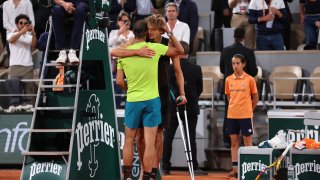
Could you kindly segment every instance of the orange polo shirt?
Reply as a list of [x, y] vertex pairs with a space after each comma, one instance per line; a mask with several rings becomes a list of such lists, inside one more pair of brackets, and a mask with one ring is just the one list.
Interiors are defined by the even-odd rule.
[[252, 94], [256, 94], [257, 93], [257, 89], [255, 81], [253, 77], [245, 73], [243, 73], [241, 77], [236, 77], [235, 73], [231, 75], [226, 78], [225, 87], [225, 93], [226, 95], [230, 95], [227, 117], [228, 118], [238, 119], [251, 118], [253, 117], [252, 100]]

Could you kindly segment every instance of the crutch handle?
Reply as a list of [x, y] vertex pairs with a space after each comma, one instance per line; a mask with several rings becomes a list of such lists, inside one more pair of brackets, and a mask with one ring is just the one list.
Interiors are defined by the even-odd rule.
[[187, 102], [186, 98], [184, 97], [186, 96], [179, 96], [176, 102], [176, 103], [178, 106], [183, 105], [185, 105]]
[[181, 96], [177, 99], [176, 99], [174, 94], [172, 90], [170, 90], [170, 94], [171, 96], [173, 101], [177, 104], [181, 103], [185, 98], [181, 97]]
[[177, 103], [181, 103], [183, 100], [182, 96], [181, 98], [180, 96], [176, 102]]

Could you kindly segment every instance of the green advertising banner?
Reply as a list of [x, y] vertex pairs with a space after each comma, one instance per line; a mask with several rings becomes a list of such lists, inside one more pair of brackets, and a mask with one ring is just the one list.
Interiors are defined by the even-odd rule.
[[118, 128], [116, 120], [113, 87], [107, 42], [107, 33], [106, 29], [91, 29], [87, 24], [84, 31], [83, 48], [83, 60], [84, 62], [82, 71], [88, 73], [91, 78], [90, 81], [90, 90], [80, 91], [79, 97], [76, 127], [74, 133], [74, 137], [71, 163], [70, 174], [70, 179], [115, 179], [120, 179], [120, 163], [118, 141]]
[[41, 158], [37, 158], [33, 159], [34, 158], [28, 158], [28, 161], [25, 166], [25, 171], [21, 178], [21, 179], [25, 179], [29, 180], [34, 179], [40, 179], [51, 180], [64, 179], [66, 178], [66, 174], [67, 166], [63, 158], [64, 157], [54, 157], [56, 158], [50, 157], [45, 157], [47, 158], [42, 157]]
[[[269, 148], [247, 147], [243, 147], [239, 148], [239, 163], [238, 167], [239, 171], [239, 179], [242, 180], [251, 180], [255, 179], [258, 174], [266, 167], [269, 165], [280, 156], [283, 150]], [[271, 180], [274, 173], [272, 167], [271, 169], [267, 171], [268, 172], [264, 174], [259, 178], [262, 180]]]
[[[77, 98], [75, 89], [65, 87], [64, 92], [46, 92], [47, 100], [46, 107], [69, 107], [75, 106], [78, 111], [68, 110], [62, 110], [40, 111], [36, 116], [34, 128], [50, 129], [54, 128], [61, 129], [73, 128], [72, 132], [47, 133], [43, 135], [32, 135], [30, 147], [31, 151], [44, 151], [43, 155], [27, 156], [24, 165], [22, 179], [53, 179], [88, 180], [99, 180], [104, 179], [117, 180], [121, 179], [120, 162], [120, 155], [118, 143], [118, 128], [116, 120], [113, 86], [108, 49], [107, 29], [97, 29], [90, 27], [86, 22], [83, 33], [84, 31], [82, 42], [82, 51], [79, 56], [82, 61], [80, 88], [79, 93]], [[46, 151], [58, 152], [57, 155], [48, 156]], [[67, 67], [73, 71], [77, 71], [77, 67]], [[73, 116], [77, 116], [74, 125], [72, 122]], [[69, 149], [70, 143], [72, 149]]]
[[[81, 100], [78, 105], [78, 116], [76, 126], [74, 133], [74, 138], [70, 174], [70, 179], [78, 179], [82, 178], [89, 179], [102, 179], [105, 177], [112, 179], [120, 179], [120, 169], [117, 136], [117, 128], [114, 120], [115, 116], [111, 116], [114, 112], [112, 105], [107, 99], [108, 95], [103, 91], [95, 91], [94, 93], [89, 91], [81, 91], [80, 93]], [[88, 117], [81, 115], [81, 112], [93, 113], [94, 116]]]
[[[269, 111], [268, 114], [268, 122], [269, 120], [268, 127], [268, 131], [269, 139], [270, 139], [276, 135], [278, 131], [282, 130], [288, 134], [288, 130], [297, 130], [301, 132], [302, 133], [290, 132], [289, 136], [291, 141], [296, 142], [301, 140], [305, 137], [303, 133], [305, 129], [304, 122], [303, 124], [304, 118], [304, 111], [294, 111], [278, 110], [276, 111]], [[318, 142], [319, 142], [319, 127], [317, 126], [309, 126], [308, 129], [309, 129], [308, 136], [309, 138], [314, 139]]]
[[23, 160], [23, 156], [20, 154], [25, 150], [27, 142], [28, 136], [28, 131], [30, 127], [32, 116], [32, 114], [0, 114], [0, 164], [21, 164]]
[[295, 149], [293, 150], [292, 151], [292, 164], [294, 167], [294, 171], [295, 179], [304, 180], [313, 180], [320, 179], [320, 150], [304, 150], [300, 151], [300, 150]]

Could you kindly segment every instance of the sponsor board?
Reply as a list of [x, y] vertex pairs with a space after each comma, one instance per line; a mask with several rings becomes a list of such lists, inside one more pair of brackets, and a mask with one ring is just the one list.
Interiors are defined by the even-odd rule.
[[302, 150], [302, 151], [294, 149], [291, 156], [292, 158], [292, 164], [294, 167], [294, 175], [296, 180], [316, 179], [320, 179], [320, 150]]
[[104, 97], [106, 96], [103, 92], [90, 94], [90, 91], [79, 92], [81, 93], [82, 100], [87, 99], [86, 103], [83, 101], [79, 102], [79, 111], [82, 109], [91, 114], [90, 116], [82, 116], [78, 113], [77, 121], [74, 133], [73, 150], [71, 165], [70, 179], [77, 179], [81, 178], [90, 179], [100, 179], [104, 177], [108, 177], [111, 179], [120, 179], [120, 169], [118, 151], [117, 133], [114, 118], [110, 113], [114, 112], [112, 106], [108, 103]]
[[28, 131], [30, 127], [32, 116], [32, 114], [0, 114], [0, 164], [21, 164], [23, 160], [23, 156], [20, 154], [25, 150], [27, 142], [28, 136]]
[[86, 50], [89, 50], [90, 49], [90, 45], [89, 45], [92, 40], [100, 41], [101, 43], [105, 43], [106, 39], [106, 36], [103, 31], [102, 31], [98, 29], [86, 29], [85, 35], [86, 45]]
[[[278, 158], [281, 154], [283, 150], [277, 149], [267, 148], [249, 147], [240, 147], [239, 150], [239, 164], [238, 166], [239, 174], [238, 178], [241, 180], [250, 180], [255, 179], [258, 174], [265, 168]], [[262, 175], [260, 179], [267, 180], [271, 180], [274, 174], [272, 167], [271, 169], [266, 172], [266, 173]]]
[[[83, 65], [81, 71], [88, 74], [88, 80], [84, 83], [87, 83], [85, 87], [80, 88], [77, 101], [77, 112], [67, 111], [69, 112], [61, 111], [50, 112], [46, 111], [43, 113], [45, 121], [42, 121], [41, 127], [54, 127], [58, 124], [64, 127], [70, 125], [74, 116], [76, 117], [71, 138], [67, 136], [63, 141], [70, 139], [71, 144], [70, 155], [58, 156], [64, 160], [58, 159], [50, 159], [53, 157], [43, 156], [26, 156], [23, 171], [23, 179], [67, 179], [74, 180], [105, 179], [116, 180], [121, 179], [120, 172], [120, 158], [118, 142], [118, 130], [115, 113], [114, 96], [113, 87], [110, 64], [108, 52], [107, 35], [106, 29], [91, 29], [86, 22], [83, 33], [82, 46], [82, 51], [79, 56], [82, 60]], [[74, 106], [74, 101], [75, 93], [71, 92], [65, 92], [57, 93], [53, 92], [48, 94], [48, 107], [57, 107]], [[31, 144], [31, 147], [39, 147], [43, 142], [42, 136], [37, 136]], [[49, 146], [43, 148], [44, 150], [61, 151], [58, 147], [51, 147], [53, 143], [49, 141], [46, 141]], [[61, 150], [68, 151], [69, 143], [66, 149]], [[53, 139], [53, 135], [48, 138]], [[58, 146], [60, 141], [57, 141]], [[58, 138], [53, 140], [60, 140]]]
[[30, 163], [29, 161], [24, 167], [24, 173], [21, 178], [21, 179], [30, 180], [35, 179], [33, 180], [40, 179], [66, 179], [66, 174], [67, 166], [62, 157], [57, 157], [49, 159], [47, 156], [46, 158], [40, 157], [42, 158], [38, 158], [32, 159], [34, 158], [29, 158]]
[[[257, 171], [258, 173], [258, 174], [264, 169], [269, 165], [267, 165], [261, 162], [261, 160], [258, 160], [258, 162], [245, 162], [241, 163], [241, 170], [240, 179], [244, 180], [245, 178], [246, 180], [246, 176], [250, 176], [247, 174], [250, 174], [252, 171], [255, 175]], [[268, 172], [264, 173], [267, 175], [270, 173]]]
[[[270, 139], [276, 135], [278, 131], [282, 130], [288, 134], [288, 130], [290, 129], [298, 131], [302, 133], [292, 132], [289, 133], [289, 137], [290, 141], [295, 142], [299, 141], [303, 139], [305, 135], [304, 134], [305, 127], [303, 123], [304, 119], [305, 118], [293, 118], [287, 117], [289, 118], [269, 118], [269, 124], [268, 122], [269, 130], [269, 139]], [[319, 126], [308, 126], [309, 131], [308, 132], [308, 138], [315, 139], [318, 143], [319, 141]]]
[[[92, 29], [86, 24], [83, 37], [83, 52], [82, 56], [84, 63], [92, 63], [93, 65], [88, 70], [89, 64], [83, 66], [83, 70], [92, 74], [96, 74], [95, 81], [91, 81], [90, 84], [93, 88], [92, 90], [80, 91], [79, 96], [77, 118], [75, 126], [71, 163], [69, 179], [116, 179], [120, 179], [120, 155], [118, 143], [118, 129], [116, 120], [113, 87], [107, 42], [108, 42], [106, 29]], [[92, 115], [84, 116], [83, 111]]]

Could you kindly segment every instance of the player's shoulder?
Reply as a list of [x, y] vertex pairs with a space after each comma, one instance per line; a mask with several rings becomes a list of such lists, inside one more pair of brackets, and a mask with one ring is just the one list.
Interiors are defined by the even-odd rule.
[[167, 46], [160, 43], [156, 43], [148, 42], [146, 45], [152, 49], [156, 50], [155, 51], [160, 48], [167, 47]]

